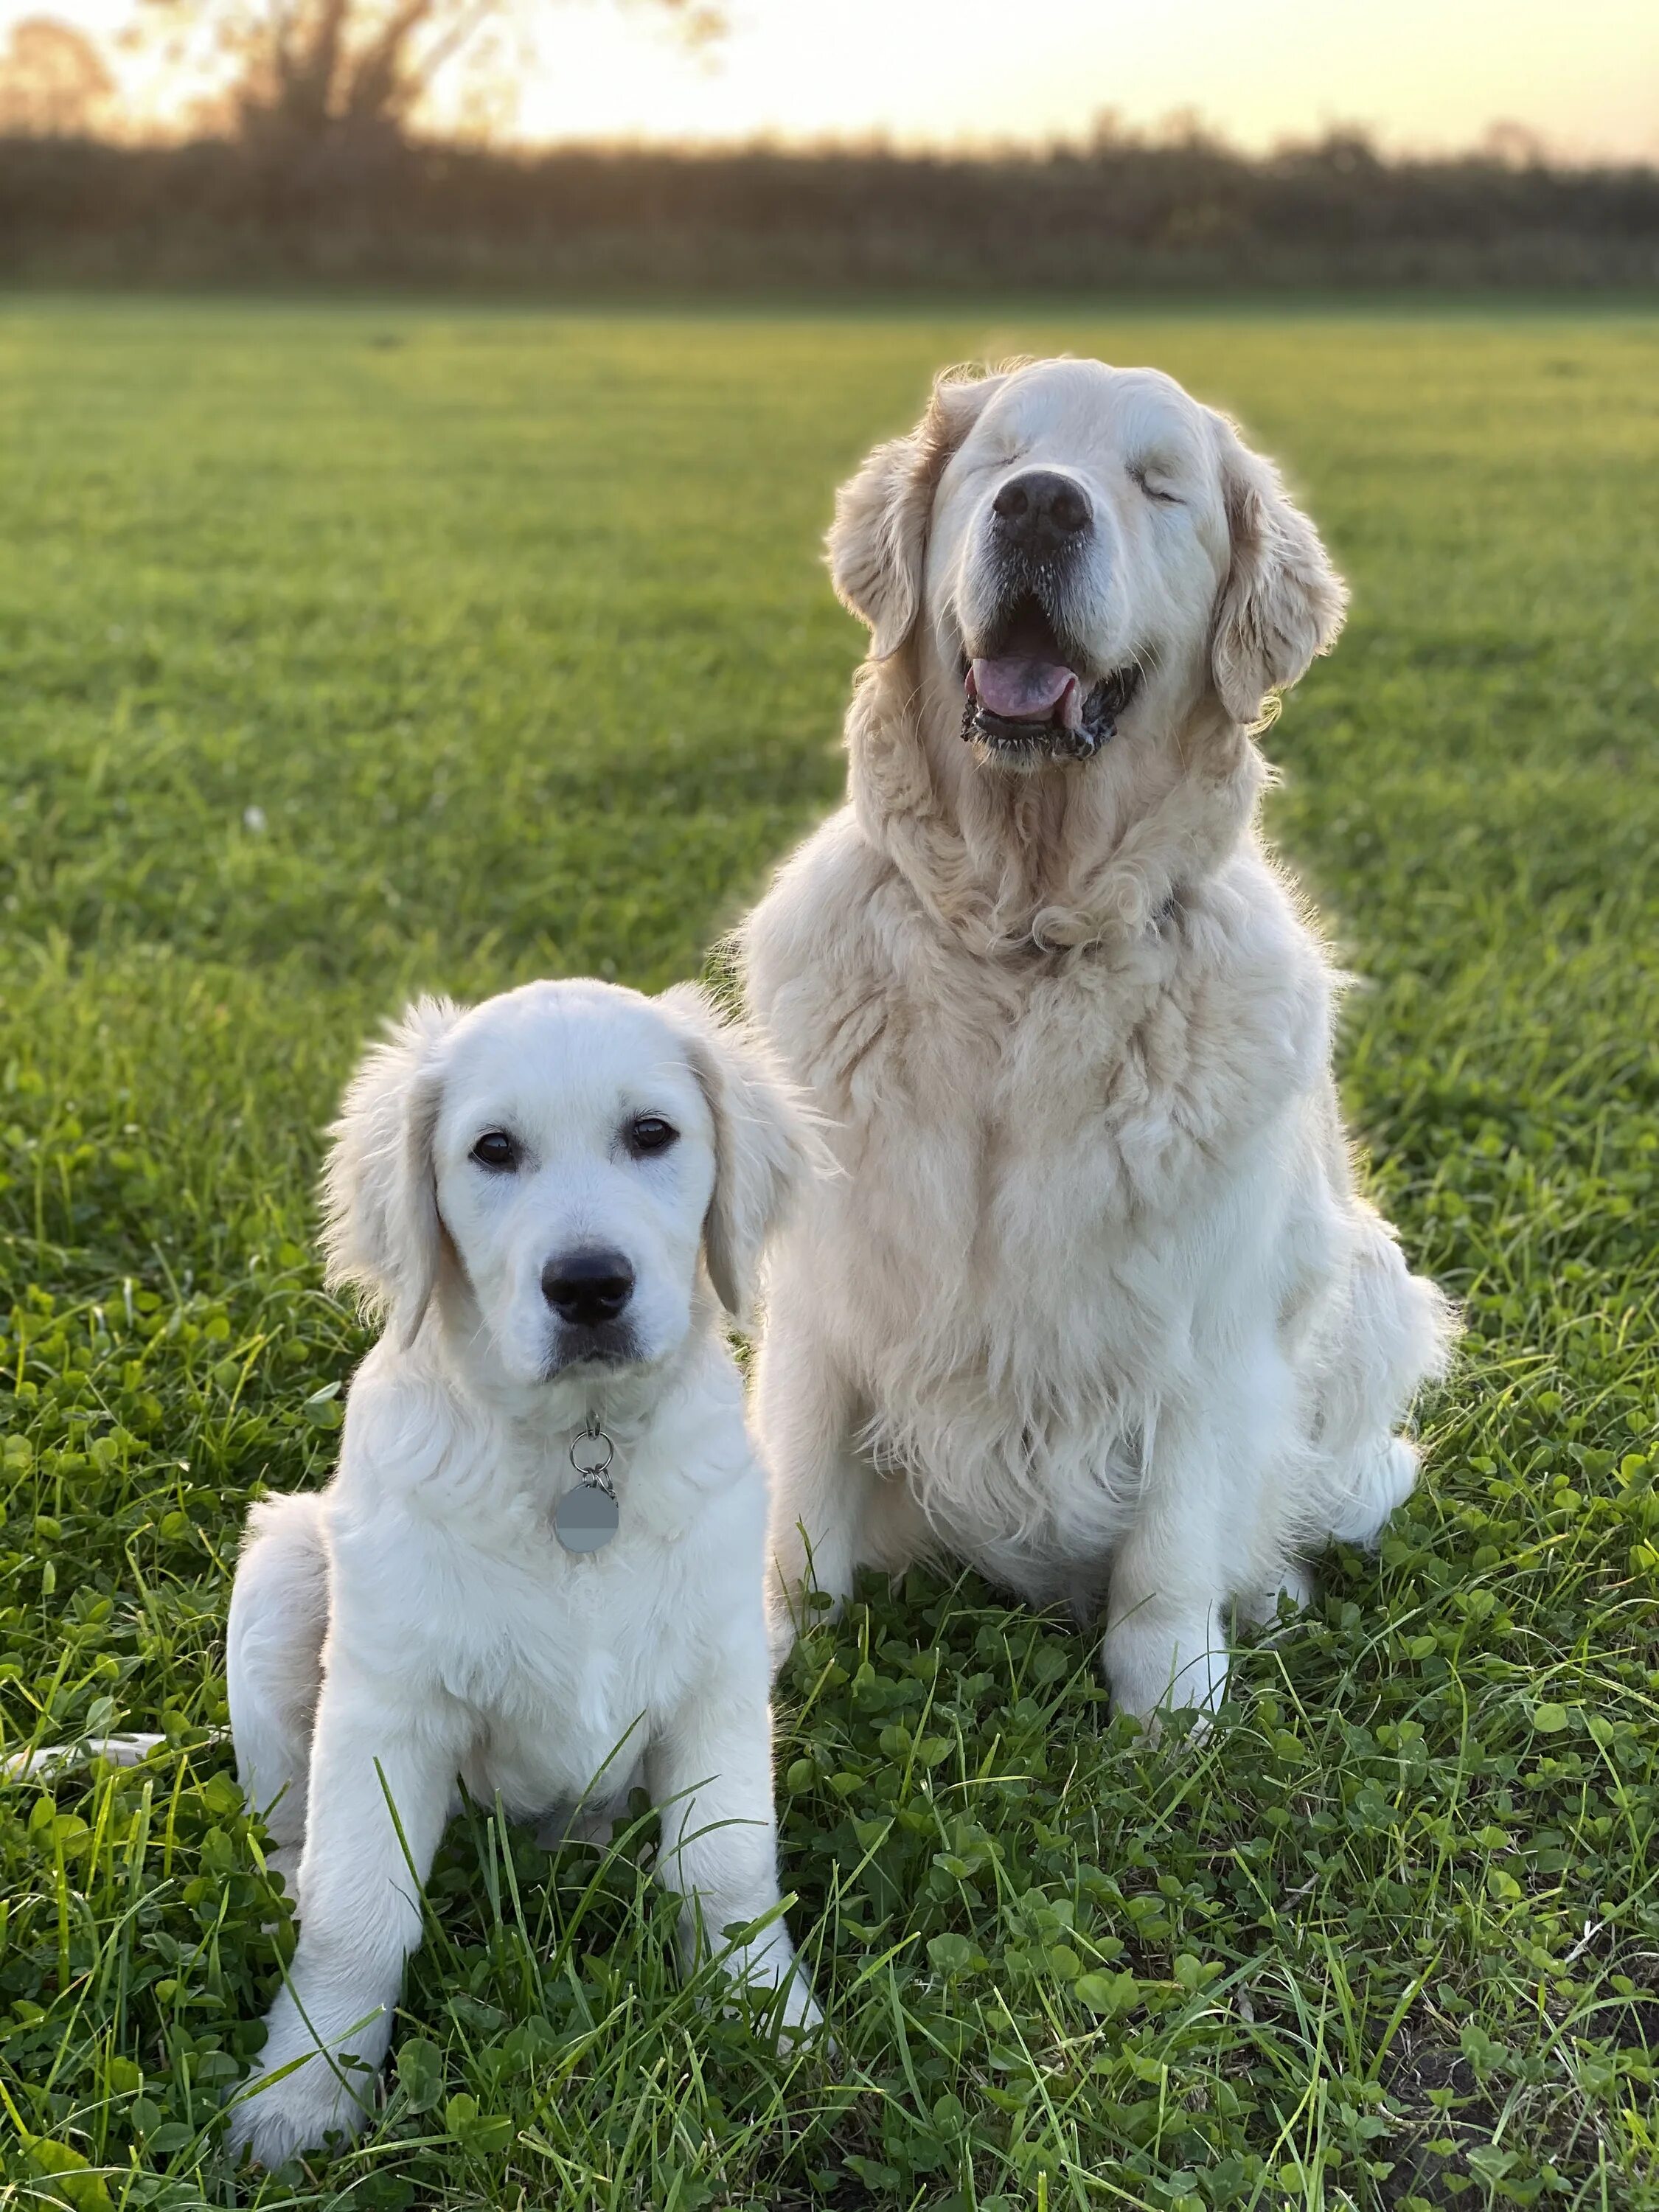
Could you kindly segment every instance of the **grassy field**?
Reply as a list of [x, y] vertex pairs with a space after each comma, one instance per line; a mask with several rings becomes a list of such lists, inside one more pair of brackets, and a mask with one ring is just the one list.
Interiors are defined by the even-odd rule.
[[796, 1656], [780, 1692], [786, 1879], [842, 2057], [781, 2061], [672, 1970], [665, 1915], [629, 1849], [549, 1857], [481, 1808], [453, 1830], [434, 1875], [380, 2126], [349, 2157], [257, 2185], [264, 2205], [958, 2208], [1659, 2204], [1659, 318], [997, 314], [964, 320], [592, 318], [408, 307], [34, 304], [0, 310], [0, 1694], [9, 1747], [126, 1725], [167, 1731], [146, 1769], [0, 1785], [0, 2123], [10, 2200], [179, 2207], [257, 2194], [225, 2171], [214, 2117], [254, 2046], [284, 1936], [229, 1774], [220, 1640], [238, 1523], [251, 1494], [324, 1477], [359, 1334], [319, 1287], [310, 1246], [319, 1128], [363, 1032], [416, 984], [476, 994], [543, 973], [592, 970], [653, 988], [687, 973], [840, 786], [837, 725], [859, 641], [816, 561], [833, 485], [871, 439], [912, 419], [934, 366], [967, 355], [1066, 347], [1158, 363], [1239, 412], [1304, 490], [1356, 586], [1347, 638], [1292, 698], [1271, 744], [1286, 775], [1270, 815], [1358, 973], [1343, 1047], [1346, 1096], [1411, 1254], [1465, 1299], [1470, 1334], [1456, 1382], [1425, 1412], [1432, 1472], [1375, 1559], [1334, 1556], [1316, 1609], [1248, 1655], [1214, 1735], [1148, 1752], [1107, 1716], [1084, 1639], [971, 1583], [884, 1589]]

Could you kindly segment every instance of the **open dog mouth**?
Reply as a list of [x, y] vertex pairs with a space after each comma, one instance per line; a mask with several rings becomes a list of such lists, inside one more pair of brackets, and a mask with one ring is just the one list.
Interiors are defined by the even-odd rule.
[[981, 743], [1006, 758], [1020, 757], [1082, 761], [1092, 757], [1115, 732], [1116, 724], [1139, 685], [1142, 671], [1134, 662], [1092, 680], [1079, 673], [1035, 597], [1021, 600], [997, 631], [991, 652], [971, 658], [963, 677], [966, 702], [962, 728], [963, 740]]

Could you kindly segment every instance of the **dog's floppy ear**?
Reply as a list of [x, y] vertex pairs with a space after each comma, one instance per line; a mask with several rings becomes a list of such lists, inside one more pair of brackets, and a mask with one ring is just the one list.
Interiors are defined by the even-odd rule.
[[764, 1243], [817, 1161], [819, 1150], [805, 1111], [755, 1037], [738, 1023], [724, 1020], [710, 999], [696, 986], [680, 985], [664, 994], [660, 1003], [678, 1019], [690, 1061], [709, 1107], [714, 1133], [715, 1181], [704, 1227], [704, 1255], [709, 1278], [724, 1309], [738, 1322], [749, 1316]]
[[1212, 652], [1213, 680], [1221, 702], [1237, 720], [1250, 725], [1260, 720], [1267, 696], [1296, 683], [1316, 657], [1332, 647], [1342, 626], [1348, 595], [1311, 520], [1291, 502], [1273, 464], [1247, 448], [1231, 423], [1219, 417], [1224, 490], [1231, 542], [1231, 566], [1218, 602]]
[[410, 1006], [383, 1042], [369, 1046], [347, 1087], [324, 1172], [322, 1189], [326, 1279], [331, 1288], [356, 1287], [370, 1315], [394, 1325], [404, 1349], [416, 1336], [435, 1285], [442, 1244], [432, 1147], [443, 1086], [441, 1044], [461, 1012], [448, 1000], [425, 997]]
[[836, 514], [825, 544], [832, 580], [839, 599], [872, 630], [871, 653], [877, 660], [890, 658], [907, 641], [920, 610], [922, 574], [933, 498], [944, 467], [1003, 378], [960, 369], [945, 371], [936, 380], [927, 410], [914, 432], [878, 446], [836, 495]]

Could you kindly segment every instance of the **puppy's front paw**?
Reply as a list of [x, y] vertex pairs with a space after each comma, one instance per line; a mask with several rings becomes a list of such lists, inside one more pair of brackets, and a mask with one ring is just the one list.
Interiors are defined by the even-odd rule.
[[744, 1984], [752, 2004], [766, 2006], [773, 2031], [781, 2041], [793, 2042], [806, 2039], [823, 2027], [823, 2014], [813, 1996], [804, 1965], [790, 1953], [775, 1949], [732, 1960], [727, 1969], [732, 1979]]
[[800, 1972], [797, 1970], [785, 1989], [779, 2019], [780, 2035], [789, 2039], [805, 2039], [823, 2029], [823, 2014]]
[[322, 2054], [313, 2050], [304, 2063], [278, 2080], [271, 2078], [286, 2061], [279, 2057], [262, 2065], [240, 2090], [228, 2115], [226, 2141], [234, 2158], [246, 2152], [260, 2167], [275, 2168], [303, 2152], [320, 2150], [331, 2135], [345, 2144], [354, 2140], [371, 2118], [376, 2094], [376, 2077], [365, 2069], [349, 2068], [337, 2059], [337, 2074]]

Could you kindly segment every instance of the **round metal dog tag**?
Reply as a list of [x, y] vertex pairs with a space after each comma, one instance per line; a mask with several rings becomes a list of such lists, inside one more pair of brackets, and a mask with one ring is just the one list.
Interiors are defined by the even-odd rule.
[[583, 1482], [566, 1492], [558, 1502], [554, 1516], [555, 1533], [562, 1547], [574, 1553], [591, 1553], [603, 1547], [616, 1536], [619, 1524], [619, 1508], [616, 1498], [606, 1489]]

